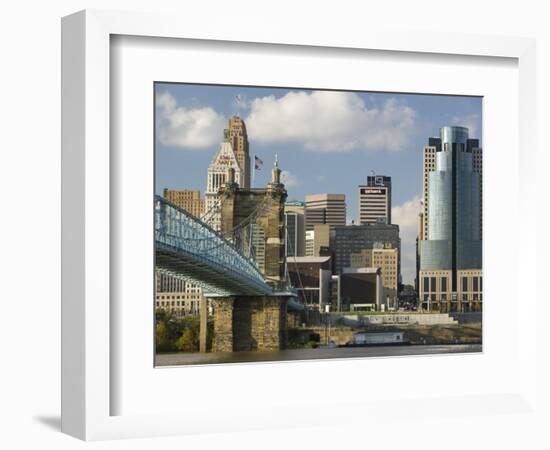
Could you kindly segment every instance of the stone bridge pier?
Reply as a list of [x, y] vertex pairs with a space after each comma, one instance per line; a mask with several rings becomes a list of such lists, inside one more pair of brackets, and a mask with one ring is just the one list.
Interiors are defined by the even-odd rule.
[[[262, 230], [254, 239], [250, 237], [250, 242], [257, 247], [254, 258], [266, 281], [276, 291], [284, 283], [285, 273], [284, 205], [288, 194], [280, 180], [281, 171], [276, 160], [272, 172], [272, 179], [265, 189], [243, 189], [236, 183], [233, 169], [228, 170], [228, 181], [219, 191], [219, 195], [222, 199], [221, 214], [221, 233], [228, 238], [233, 238], [235, 228], [249, 222]], [[213, 314], [214, 325], [212, 347], [212, 352], [255, 351], [265, 351], [285, 349], [287, 345], [287, 304], [290, 297], [288, 292], [254, 296], [242, 295], [210, 298]], [[201, 338], [206, 342], [206, 333], [202, 333]], [[205, 343], [200, 345], [203, 352], [206, 348]], [[206, 317], [206, 310], [202, 316]], [[205, 322], [202, 328], [206, 329]]]
[[287, 344], [287, 307], [288, 297], [281, 295], [272, 295], [268, 296], [241, 296], [219, 297], [211, 299], [214, 327], [212, 347], [212, 352], [255, 351], [267, 351], [285, 349]]

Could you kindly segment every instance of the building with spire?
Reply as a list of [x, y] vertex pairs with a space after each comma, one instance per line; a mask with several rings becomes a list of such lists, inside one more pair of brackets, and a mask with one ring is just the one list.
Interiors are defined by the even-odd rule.
[[251, 180], [250, 158], [249, 151], [249, 143], [245, 123], [239, 116], [232, 116], [229, 120], [227, 132], [228, 132], [228, 140], [231, 144], [240, 169], [241, 177], [241, 181], [240, 186], [246, 189], [250, 188]]
[[228, 171], [231, 167], [234, 171], [235, 182], [240, 185], [242, 181], [242, 172], [231, 143], [229, 129], [224, 129], [224, 141], [221, 143], [218, 151], [208, 167], [207, 178], [207, 185], [205, 195], [205, 212], [202, 219], [216, 230], [220, 230], [221, 226], [220, 222], [221, 218], [220, 213], [219, 189], [224, 186], [227, 181]]

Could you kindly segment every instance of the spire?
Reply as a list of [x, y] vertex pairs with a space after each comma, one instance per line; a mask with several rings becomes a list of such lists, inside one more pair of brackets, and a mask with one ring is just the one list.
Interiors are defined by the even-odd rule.
[[277, 154], [275, 154], [275, 158], [274, 165], [272, 171], [272, 177], [271, 184], [280, 184], [280, 178], [281, 170], [279, 169], [278, 158]]

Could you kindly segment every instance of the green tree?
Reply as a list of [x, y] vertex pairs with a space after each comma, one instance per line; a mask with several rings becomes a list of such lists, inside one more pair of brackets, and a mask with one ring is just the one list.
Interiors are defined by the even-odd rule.
[[181, 336], [176, 342], [175, 346], [177, 350], [185, 352], [193, 352], [199, 349], [195, 347], [195, 337], [194, 333], [191, 328], [186, 328]]
[[156, 322], [156, 345], [157, 351], [166, 351], [169, 346], [167, 336], [167, 328], [166, 321], [162, 320]]

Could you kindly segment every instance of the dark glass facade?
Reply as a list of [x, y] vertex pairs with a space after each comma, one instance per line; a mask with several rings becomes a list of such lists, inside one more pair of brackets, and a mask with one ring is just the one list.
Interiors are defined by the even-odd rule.
[[401, 249], [401, 243], [399, 235], [399, 226], [394, 224], [369, 224], [365, 225], [357, 225], [337, 226], [332, 229], [330, 235], [330, 247], [334, 256], [334, 269], [336, 274], [341, 274], [343, 269], [351, 266], [351, 254], [360, 252], [365, 249], [372, 249], [375, 243], [391, 244], [392, 248], [397, 248], [400, 261]]

